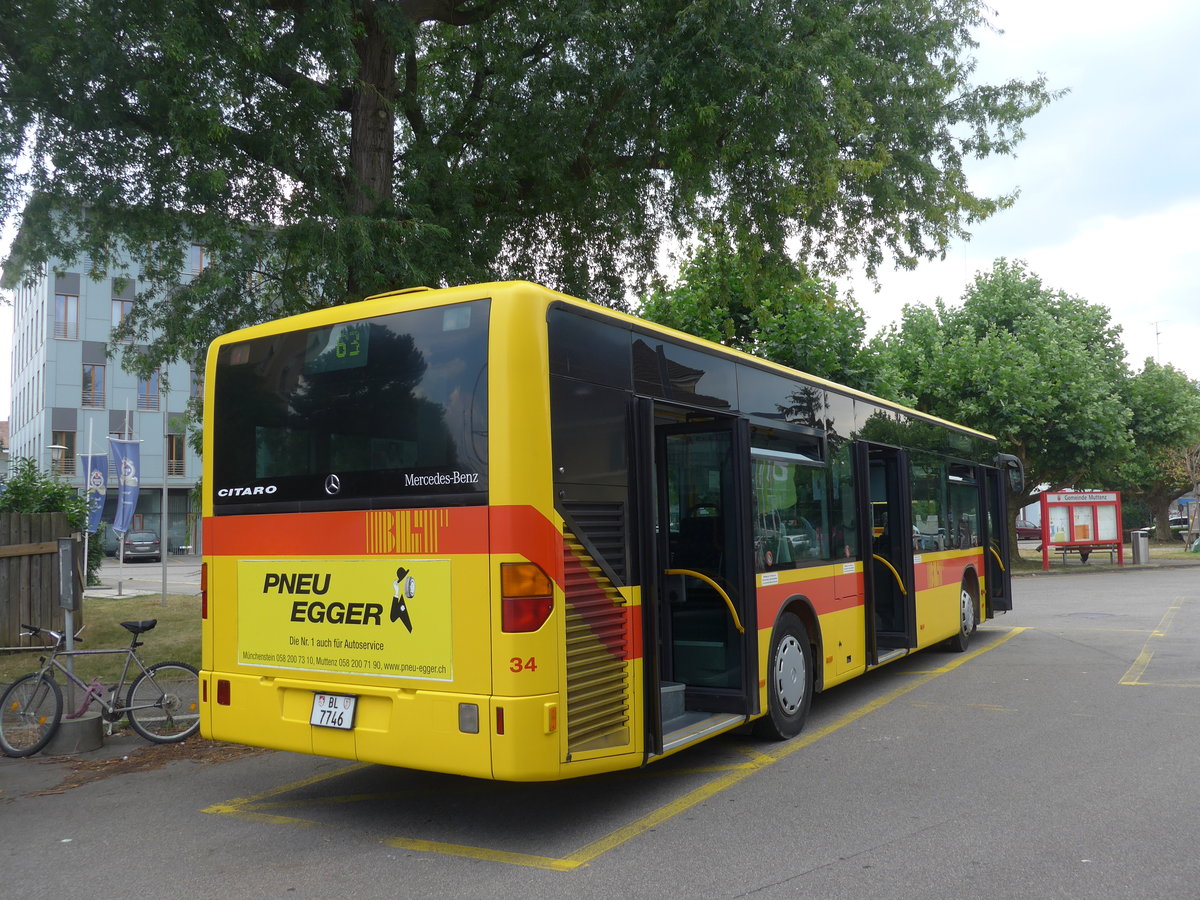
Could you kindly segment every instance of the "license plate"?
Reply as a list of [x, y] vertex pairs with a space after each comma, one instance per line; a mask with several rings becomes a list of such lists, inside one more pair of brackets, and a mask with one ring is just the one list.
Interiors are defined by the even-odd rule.
[[357, 697], [353, 696], [319, 693], [315, 693], [310, 719], [310, 724], [317, 726], [339, 729], [348, 730], [353, 728]]

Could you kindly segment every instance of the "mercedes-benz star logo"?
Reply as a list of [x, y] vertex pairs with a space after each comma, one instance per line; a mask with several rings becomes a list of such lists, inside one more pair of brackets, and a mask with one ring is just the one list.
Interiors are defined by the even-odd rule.
[[331, 474], [326, 477], [324, 488], [326, 493], [330, 495], [335, 495], [339, 493], [341, 489], [341, 485], [339, 477], [335, 474]]

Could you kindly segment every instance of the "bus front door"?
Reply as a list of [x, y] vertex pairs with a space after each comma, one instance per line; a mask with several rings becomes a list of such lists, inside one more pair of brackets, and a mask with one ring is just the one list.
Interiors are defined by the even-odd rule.
[[981, 483], [985, 495], [986, 521], [986, 532], [984, 536], [986, 588], [986, 616], [990, 618], [997, 612], [1012, 610], [1011, 587], [1011, 573], [1007, 566], [1010, 558], [1010, 536], [1008, 530], [1007, 501], [1007, 473], [999, 469], [981, 466]]
[[648, 753], [659, 755], [734, 726], [757, 710], [756, 625], [749, 512], [749, 433], [745, 420], [709, 417], [688, 423], [683, 416], [667, 416], [660, 407], [654, 426], [655, 545], [653, 552], [657, 577], [649, 605], [645, 603], [646, 675], [650, 711], [657, 705], [657, 715], [647, 715]]
[[916, 627], [913, 528], [907, 451], [887, 446], [858, 443], [856, 447], [856, 466], [860, 508], [870, 511], [861, 518], [860, 544], [863, 548], [863, 563], [868, 664], [880, 664], [917, 646]]

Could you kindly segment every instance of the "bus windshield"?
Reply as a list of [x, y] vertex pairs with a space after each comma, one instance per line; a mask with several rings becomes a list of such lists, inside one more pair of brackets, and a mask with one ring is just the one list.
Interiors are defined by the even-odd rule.
[[226, 345], [219, 352], [215, 374], [213, 494], [215, 514], [315, 509], [398, 508], [426, 505], [435, 496], [440, 504], [481, 504], [487, 501], [487, 347], [490, 301], [475, 301], [317, 327]]

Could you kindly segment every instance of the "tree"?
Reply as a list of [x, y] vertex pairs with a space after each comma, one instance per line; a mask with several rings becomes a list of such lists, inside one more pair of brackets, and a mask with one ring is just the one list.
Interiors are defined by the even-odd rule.
[[990, 273], [978, 273], [957, 308], [939, 300], [931, 307], [905, 307], [900, 324], [884, 332], [875, 343], [890, 393], [922, 410], [997, 435], [1001, 450], [1019, 456], [1026, 470], [1026, 491], [1010, 498], [1010, 518], [1036, 497], [1039, 484], [1054, 489], [1110, 486], [1114, 468], [1128, 457], [1133, 447], [1128, 427], [1131, 417], [1122, 388], [1127, 375], [1119, 327], [1113, 326], [1107, 309], [1046, 286], [1021, 263], [998, 259]]
[[678, 278], [672, 286], [659, 279], [639, 310], [643, 317], [824, 378], [866, 389], [868, 377], [861, 360], [866, 322], [860, 308], [850, 299], [838, 298], [834, 284], [817, 278], [785, 256], [760, 247], [736, 248], [726, 234], [716, 233], [683, 257]]
[[[141, 294], [123, 329], [142, 372], [181, 356], [196, 365], [209, 339], [219, 331], [400, 286], [526, 276], [616, 306], [653, 271], [661, 241], [688, 235], [708, 216], [779, 251], [790, 238], [812, 264], [829, 268], [861, 256], [873, 272], [888, 252], [906, 266], [938, 255], [971, 224], [1012, 203], [1013, 195], [983, 196], [967, 188], [964, 160], [1014, 152], [1024, 122], [1055, 96], [1042, 80], [973, 84], [975, 29], [990, 27], [990, 12], [980, 0], [912, 0], [788, 2], [648, 0], [547, 4], [538, 0], [263, 0], [239, 4], [192, 0], [6, 0], [0, 41], [0, 218], [7, 220], [29, 199], [10, 269], [29, 273], [54, 256], [125, 271], [110, 255], [124, 247]], [[188, 243], [204, 245], [208, 265], [200, 276], [178, 288]]]
[[[1154, 518], [1157, 540], [1171, 540], [1168, 512], [1170, 503], [1194, 486], [1186, 465], [1186, 452], [1200, 441], [1200, 387], [1183, 372], [1170, 365], [1160, 365], [1152, 359], [1146, 359], [1142, 371], [1129, 378], [1125, 385], [1126, 401], [1132, 413], [1130, 428], [1135, 452], [1118, 468], [1116, 485], [1127, 495], [1146, 504]], [[1128, 523], [1135, 528], [1144, 523]]]
[[[8, 474], [0, 481], [0, 513], [43, 513], [60, 512], [66, 514], [69, 526], [76, 531], [82, 531], [88, 520], [86, 500], [71, 484], [42, 472], [33, 458], [19, 457], [11, 461]], [[88, 584], [98, 583], [97, 574], [104, 549], [93, 540], [88, 553]]]

